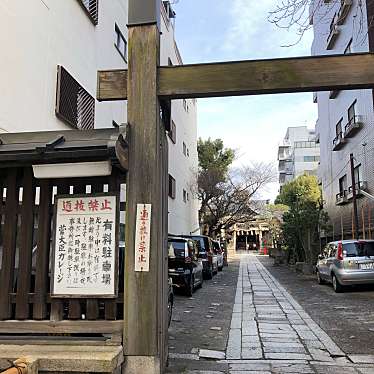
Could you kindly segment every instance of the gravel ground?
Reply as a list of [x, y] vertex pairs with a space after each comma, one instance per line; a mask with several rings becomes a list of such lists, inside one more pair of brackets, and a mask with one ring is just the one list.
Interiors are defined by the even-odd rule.
[[374, 354], [374, 286], [364, 286], [352, 288], [346, 292], [341, 294], [336, 294], [330, 285], [318, 285], [314, 276], [309, 276], [298, 274], [285, 265], [279, 266], [273, 266], [273, 259], [263, 256], [259, 256], [259, 260], [270, 272], [287, 290], [298, 302], [313, 319], [336, 343], [346, 354]]

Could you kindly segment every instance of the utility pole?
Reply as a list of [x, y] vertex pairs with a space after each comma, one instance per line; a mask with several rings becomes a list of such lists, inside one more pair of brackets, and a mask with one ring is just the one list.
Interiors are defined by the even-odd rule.
[[355, 238], [355, 239], [359, 239], [359, 226], [358, 213], [357, 204], [356, 185], [354, 169], [354, 157], [352, 153], [350, 155], [350, 167], [351, 171], [352, 189], [352, 193], [353, 197], [352, 197], [354, 213], [354, 224], [355, 228], [354, 229], [354, 233], [352, 231], [352, 235], [354, 234]]

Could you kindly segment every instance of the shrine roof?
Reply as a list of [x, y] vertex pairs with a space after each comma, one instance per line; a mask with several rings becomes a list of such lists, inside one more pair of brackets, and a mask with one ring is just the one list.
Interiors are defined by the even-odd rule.
[[116, 156], [115, 147], [121, 131], [117, 128], [110, 129], [80, 130], [51, 131], [37, 132], [7, 133], [0, 134], [0, 167], [21, 166], [35, 164], [57, 163], [64, 162], [78, 162], [91, 161], [112, 160], [114, 164], [118, 161]]

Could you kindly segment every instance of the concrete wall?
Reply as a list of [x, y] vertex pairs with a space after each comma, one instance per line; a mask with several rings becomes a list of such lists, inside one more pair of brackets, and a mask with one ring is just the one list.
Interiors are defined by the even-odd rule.
[[[340, 91], [335, 99], [329, 98], [330, 92], [317, 92], [318, 118], [316, 125], [316, 131], [320, 138], [321, 160], [318, 175], [322, 185], [324, 202], [334, 226], [334, 235], [340, 236], [342, 229], [348, 234], [352, 228], [352, 203], [342, 206], [336, 206], [336, 195], [339, 191], [339, 180], [343, 175], [347, 175], [349, 187], [351, 183], [349, 164], [349, 154], [354, 153], [356, 165], [361, 164], [363, 171], [363, 179], [369, 182], [369, 192], [374, 194], [374, 171], [372, 162], [374, 147], [374, 125], [373, 94], [372, 90], [355, 90], [351, 91]], [[359, 0], [353, 0], [353, 5], [343, 22], [338, 28], [339, 34], [334, 45], [328, 51], [326, 42], [330, 29], [330, 24], [335, 12], [339, 12], [340, 2], [332, 2], [319, 8], [315, 9], [313, 22], [314, 32], [314, 39], [312, 47], [312, 55], [319, 55], [343, 54], [351, 40], [351, 53], [369, 52], [369, 37], [373, 37], [372, 32], [368, 32], [366, 0], [362, 0], [362, 7], [359, 6]], [[353, 137], [348, 139], [344, 147], [338, 151], [333, 151], [333, 140], [336, 136], [336, 124], [343, 117], [343, 130], [348, 121], [347, 109], [356, 100], [356, 114], [363, 117], [363, 128]], [[366, 227], [370, 210], [366, 206], [368, 201], [362, 199], [359, 205], [364, 207]]]

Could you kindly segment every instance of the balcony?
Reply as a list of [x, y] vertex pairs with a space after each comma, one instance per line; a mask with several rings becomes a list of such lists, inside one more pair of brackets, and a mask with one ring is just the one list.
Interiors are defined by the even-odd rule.
[[363, 116], [359, 115], [355, 115], [347, 124], [345, 127], [344, 136], [346, 138], [352, 137], [362, 128], [363, 124]]
[[[361, 197], [363, 196], [361, 192], [362, 191], [367, 191], [368, 187], [367, 181], [360, 181], [355, 184], [356, 188], [356, 197]], [[350, 200], [353, 198], [353, 193], [352, 186], [350, 186], [348, 190], [347, 199]]]
[[346, 143], [347, 142], [345, 138], [344, 138], [342, 133], [341, 133], [337, 135], [333, 141], [333, 151], [337, 151], [341, 149]]
[[331, 92], [330, 90], [329, 97], [331, 99], [335, 99], [338, 95], [340, 92], [340, 90], [332, 90]]
[[338, 25], [343, 25], [351, 8], [353, 4], [353, 0], [342, 0], [340, 9], [338, 13], [337, 24]]
[[343, 205], [348, 203], [347, 194], [347, 190], [344, 190], [340, 192], [336, 195], [336, 205]]
[[327, 50], [332, 50], [338, 37], [340, 33], [340, 28], [337, 24], [333, 24], [331, 28], [330, 33], [327, 39]]

